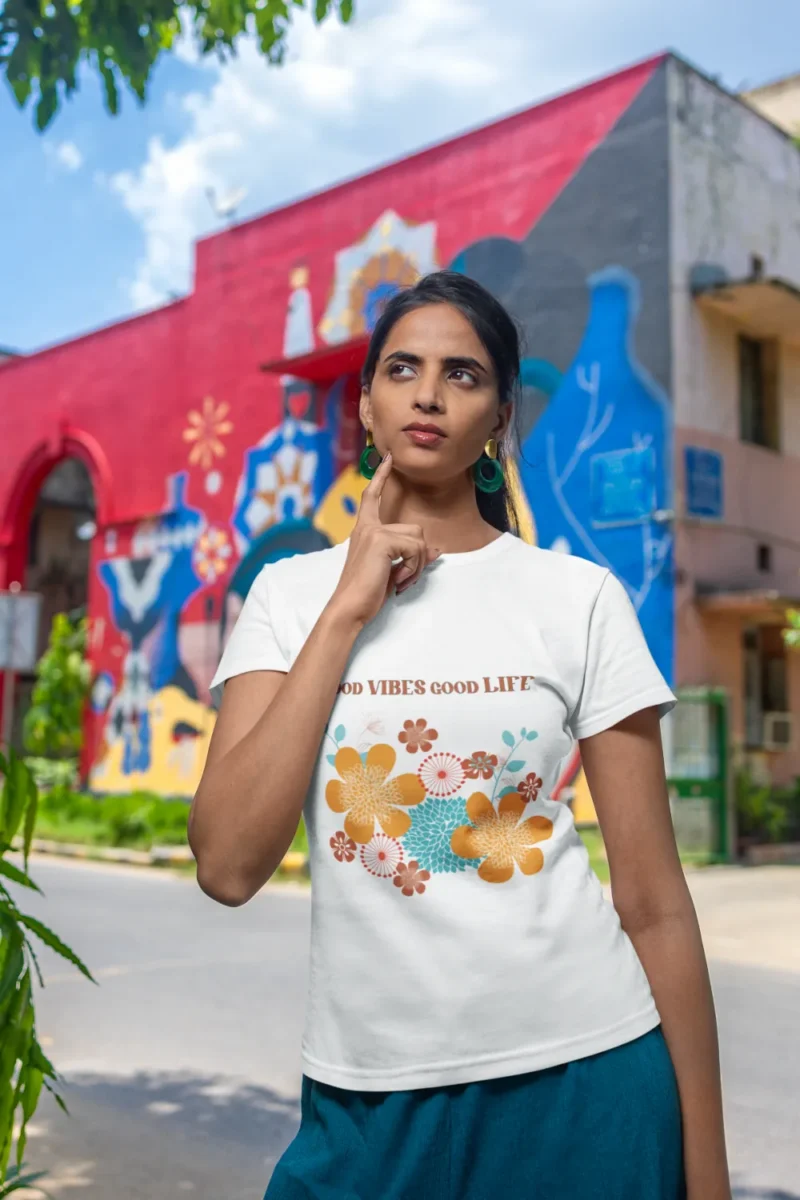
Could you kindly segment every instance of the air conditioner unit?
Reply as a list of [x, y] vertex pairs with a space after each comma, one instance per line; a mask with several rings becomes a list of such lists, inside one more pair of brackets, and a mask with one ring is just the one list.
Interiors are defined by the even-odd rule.
[[785, 751], [791, 749], [794, 741], [794, 722], [792, 713], [776, 712], [769, 712], [763, 714], [763, 748], [770, 751]]

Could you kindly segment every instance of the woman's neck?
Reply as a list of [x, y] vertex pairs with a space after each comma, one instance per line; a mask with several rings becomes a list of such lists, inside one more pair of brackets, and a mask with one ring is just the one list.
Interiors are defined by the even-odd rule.
[[474, 487], [471, 482], [458, 480], [442, 486], [421, 488], [393, 472], [386, 482], [381, 500], [380, 519], [387, 524], [414, 524], [422, 526], [427, 544], [445, 553], [457, 553], [478, 549], [488, 544], [498, 536], [498, 531], [484, 520], [478, 509]]

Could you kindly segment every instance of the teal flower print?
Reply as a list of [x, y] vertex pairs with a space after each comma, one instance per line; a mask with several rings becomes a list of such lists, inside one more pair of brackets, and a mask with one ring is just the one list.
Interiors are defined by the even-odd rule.
[[406, 860], [416, 860], [420, 869], [436, 873], [453, 873], [477, 867], [479, 863], [455, 855], [451, 848], [451, 838], [454, 830], [469, 821], [464, 798], [457, 797], [450, 799], [430, 798], [414, 808], [411, 827], [402, 839]]

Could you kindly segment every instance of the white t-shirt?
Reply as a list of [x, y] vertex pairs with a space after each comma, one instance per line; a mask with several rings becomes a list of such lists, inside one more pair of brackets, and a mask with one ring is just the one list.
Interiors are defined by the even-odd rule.
[[[587, 560], [537, 549], [506, 533], [478, 551], [444, 555], [406, 593], [392, 598], [359, 637], [344, 673], [305, 805], [313, 886], [310, 986], [303, 1050], [304, 1071], [316, 1080], [342, 1088], [375, 1091], [441, 1086], [530, 1072], [600, 1052], [635, 1039], [657, 1025], [659, 1018], [644, 971], [593, 871], [567, 805], [548, 799], [575, 739], [592, 736], [647, 706], [669, 711], [675, 699], [650, 656], [631, 602], [614, 575]], [[252, 586], [211, 687], [249, 670], [289, 670], [338, 581], [348, 549], [346, 544], [267, 565]]]

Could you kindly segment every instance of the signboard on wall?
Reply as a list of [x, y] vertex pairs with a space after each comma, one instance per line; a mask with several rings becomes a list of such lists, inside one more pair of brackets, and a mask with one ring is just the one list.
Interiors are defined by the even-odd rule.
[[37, 656], [41, 594], [0, 590], [0, 671], [31, 671], [36, 664]]
[[724, 515], [724, 459], [721, 454], [701, 447], [685, 446], [686, 511], [688, 515], [709, 520], [721, 520]]

